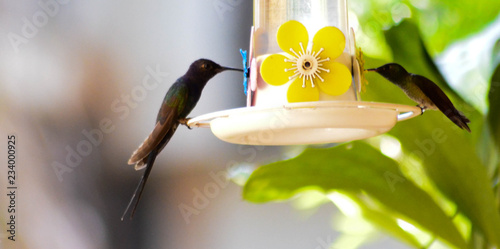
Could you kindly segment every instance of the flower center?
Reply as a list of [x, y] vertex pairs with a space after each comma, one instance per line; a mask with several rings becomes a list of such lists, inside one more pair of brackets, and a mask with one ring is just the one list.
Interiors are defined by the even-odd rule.
[[309, 76], [314, 74], [314, 72], [318, 70], [318, 60], [314, 57], [313, 56], [308, 54], [303, 55], [297, 59], [297, 65], [301, 65], [296, 67], [298, 68], [297, 69], [301, 75], [305, 75]]
[[289, 81], [299, 77], [303, 79], [303, 83], [302, 87], [305, 88], [306, 86], [306, 82], [310, 81], [312, 87], [315, 87], [314, 80], [317, 76], [323, 83], [324, 79], [320, 75], [321, 72], [324, 71], [328, 73], [331, 71], [322, 67], [323, 65], [322, 63], [331, 59], [328, 57], [322, 58], [318, 55], [325, 49], [321, 48], [317, 53], [309, 50], [304, 50], [302, 43], [299, 43], [302, 51], [296, 52], [291, 48], [289, 49], [294, 55], [292, 59], [285, 59], [285, 62], [292, 62], [292, 68], [285, 69], [285, 71], [294, 71], [294, 75], [289, 77]]

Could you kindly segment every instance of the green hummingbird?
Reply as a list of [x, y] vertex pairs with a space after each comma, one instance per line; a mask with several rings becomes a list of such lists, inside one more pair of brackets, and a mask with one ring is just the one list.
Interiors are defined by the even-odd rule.
[[223, 67], [212, 61], [207, 59], [199, 59], [192, 63], [185, 75], [177, 79], [175, 83], [170, 87], [163, 101], [157, 117], [154, 129], [137, 150], [133, 152], [127, 164], [134, 165], [136, 170], [146, 169], [125, 211], [121, 219], [124, 217], [137, 195], [136, 201], [130, 217], [132, 219], [136, 210], [148, 178], [156, 158], [169, 141], [177, 129], [179, 124], [183, 124], [187, 126], [187, 116], [196, 105], [201, 95], [203, 89], [209, 80], [220, 72], [228, 70], [244, 71], [236, 68]]
[[407, 72], [405, 68], [396, 63], [389, 63], [377, 68], [367, 69], [365, 71], [375, 71], [394, 84], [401, 88], [409, 98], [416, 102], [423, 112], [428, 109], [440, 110], [444, 114], [454, 123], [459, 127], [468, 131], [468, 132], [472, 132], [466, 123], [470, 123], [469, 119], [456, 109], [450, 100], [446, 95], [435, 83], [423, 76], [414, 74]]

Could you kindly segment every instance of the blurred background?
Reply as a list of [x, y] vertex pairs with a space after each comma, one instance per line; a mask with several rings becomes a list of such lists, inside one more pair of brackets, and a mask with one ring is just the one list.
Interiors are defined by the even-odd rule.
[[[255, 204], [242, 201], [241, 187], [231, 182], [227, 183], [221, 176], [235, 165], [252, 166], [285, 158], [292, 148], [243, 146], [225, 143], [214, 137], [208, 129], [188, 129], [180, 127], [166, 148], [158, 157], [134, 220], [119, 220], [143, 172], [137, 172], [126, 163], [130, 155], [151, 131], [163, 97], [173, 82], [186, 71], [191, 62], [202, 57], [211, 59], [224, 66], [241, 67], [240, 48], [248, 49], [250, 28], [252, 24], [252, 1], [235, 0], [187, 1], [73, 1], [69, 0], [13, 1], [0, 0], [0, 131], [5, 144], [7, 135], [16, 134], [18, 144], [17, 181], [17, 240], [13, 243], [7, 240], [5, 229], [1, 229], [0, 248], [322, 248], [327, 248], [340, 235], [333, 224], [339, 214], [334, 205], [324, 205], [312, 212], [299, 211], [288, 203]], [[491, 65], [491, 58], [482, 58], [481, 54], [492, 50], [500, 32], [497, 17], [499, 10], [491, 1], [477, 1], [469, 5], [445, 1], [399, 1], [395, 0], [365, 1], [350, 1], [350, 23], [358, 35], [358, 43], [370, 57], [385, 59], [392, 58], [382, 38], [384, 30], [407, 18], [414, 18], [420, 25], [428, 27], [421, 32], [432, 54], [436, 57], [444, 73], [468, 64], [468, 73], [483, 75], [491, 72], [490, 68], [476, 70], [478, 65]], [[242, 74], [228, 72], [217, 76], [211, 80], [200, 101], [190, 116], [244, 106], [246, 98], [242, 90]], [[376, 232], [372, 242], [362, 248], [404, 248], [404, 244]], [[459, 78], [447, 77], [459, 93], [470, 91], [461, 81], [470, 75]], [[7, 223], [7, 200], [2, 193], [0, 212], [1, 224]], [[487, 109], [481, 97], [470, 101], [480, 110]], [[2, 169], [0, 183], [6, 194], [6, 170]], [[484, 98], [487, 88], [473, 88]], [[6, 156], [6, 146], [1, 145], [0, 154]]]

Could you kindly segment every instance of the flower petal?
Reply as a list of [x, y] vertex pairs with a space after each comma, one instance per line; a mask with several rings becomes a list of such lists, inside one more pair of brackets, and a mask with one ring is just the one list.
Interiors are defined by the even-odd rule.
[[311, 87], [311, 85], [307, 83], [305, 88], [302, 87], [303, 83], [302, 84], [303, 80], [304, 79], [297, 77], [291, 84], [288, 89], [287, 96], [288, 102], [290, 103], [297, 102], [301, 102], [318, 101], [319, 99], [319, 91], [318, 87]]
[[344, 94], [350, 87], [352, 82], [352, 75], [348, 68], [343, 64], [337, 62], [329, 63], [324, 67], [330, 69], [330, 72], [325, 72], [320, 75], [325, 81], [317, 80], [317, 84], [322, 91], [330, 95], [336, 96]]
[[304, 25], [297, 21], [291, 20], [281, 25], [278, 30], [277, 35], [277, 41], [279, 46], [283, 51], [294, 55], [294, 53], [289, 49], [293, 49], [297, 53], [302, 52], [302, 48], [300, 47], [300, 43], [302, 43], [303, 49], [307, 49], [308, 42], [309, 40], [308, 33]]
[[313, 39], [313, 46], [312, 51], [317, 52], [322, 48], [325, 49], [320, 53], [320, 57], [323, 58], [329, 57], [331, 61], [333, 60], [341, 55], [345, 48], [346, 40], [344, 34], [337, 28], [332, 26], [328, 26], [319, 30], [315, 35]]
[[271, 85], [277, 86], [282, 85], [288, 82], [290, 77], [294, 75], [293, 70], [287, 72], [285, 69], [292, 68], [292, 62], [285, 62], [286, 57], [281, 54], [272, 54], [266, 58], [262, 63], [260, 69], [261, 75], [265, 82]]

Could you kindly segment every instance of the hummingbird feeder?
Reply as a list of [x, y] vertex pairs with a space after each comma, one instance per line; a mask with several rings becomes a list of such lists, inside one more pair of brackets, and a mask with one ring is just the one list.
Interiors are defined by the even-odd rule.
[[249, 54], [242, 53], [246, 59], [245, 90], [247, 97], [247, 107], [221, 111], [203, 115], [189, 120], [188, 126], [210, 127], [215, 136], [224, 141], [237, 144], [260, 145], [284, 145], [328, 143], [349, 141], [367, 138], [387, 132], [399, 121], [409, 119], [421, 114], [421, 109], [415, 106], [361, 101], [360, 95], [362, 80], [361, 58], [357, 58], [358, 53], [353, 29], [348, 26], [347, 0], [254, 0], [254, 25], [251, 29]]

